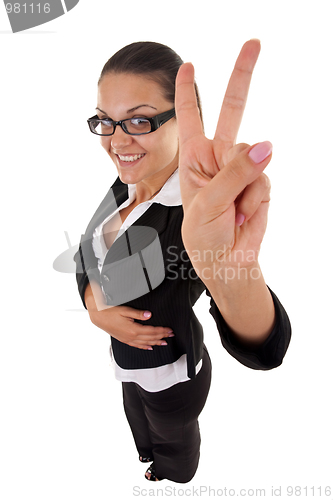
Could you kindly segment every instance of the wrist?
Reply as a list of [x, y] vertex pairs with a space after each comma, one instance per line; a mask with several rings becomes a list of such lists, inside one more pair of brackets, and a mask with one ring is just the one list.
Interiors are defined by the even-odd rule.
[[252, 265], [245, 268], [239, 266], [232, 268], [234, 272], [229, 271], [225, 268], [225, 276], [204, 281], [216, 305], [224, 319], [238, 339], [246, 344], [260, 344], [267, 338], [273, 327], [275, 319], [275, 314], [273, 301], [262, 274], [258, 262], [253, 262]]
[[257, 281], [264, 281], [260, 266], [257, 260], [250, 263], [242, 263], [222, 262], [214, 261], [211, 265], [201, 266], [199, 267], [195, 266], [195, 270], [197, 274], [209, 290], [213, 290], [220, 291], [224, 297], [227, 294], [239, 293], [239, 291], [252, 287]]
[[99, 284], [94, 281], [90, 281], [86, 288], [85, 295], [84, 297], [86, 306], [89, 313], [90, 317], [94, 314], [108, 307], [105, 301], [104, 295], [102, 290]]

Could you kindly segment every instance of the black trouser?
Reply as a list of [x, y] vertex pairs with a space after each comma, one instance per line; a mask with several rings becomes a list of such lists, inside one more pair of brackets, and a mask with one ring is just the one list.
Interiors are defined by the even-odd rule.
[[165, 478], [180, 483], [186, 483], [192, 479], [198, 467], [200, 444], [200, 435], [198, 417], [204, 406], [208, 395], [211, 381], [211, 363], [209, 355], [204, 345], [202, 368], [195, 378], [185, 382], [179, 383], [165, 390], [157, 392], [147, 392], [134, 382], [122, 382], [125, 412], [140, 456], [153, 458], [157, 477], [161, 479]]

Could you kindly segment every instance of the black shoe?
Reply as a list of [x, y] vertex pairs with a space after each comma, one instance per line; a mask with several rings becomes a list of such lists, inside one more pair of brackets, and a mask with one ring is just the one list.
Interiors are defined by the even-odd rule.
[[[145, 474], [145, 478], [150, 481], [158, 481], [163, 480], [158, 478], [157, 478], [155, 474], [155, 469], [154, 464], [153, 462], [147, 470]], [[150, 477], [147, 477], [146, 473], [150, 474]]]

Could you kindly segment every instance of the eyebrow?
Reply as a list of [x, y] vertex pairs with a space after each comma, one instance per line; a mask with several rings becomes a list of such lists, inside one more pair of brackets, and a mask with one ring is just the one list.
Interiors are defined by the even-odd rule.
[[[137, 106], [132, 108], [127, 111], [128, 114], [142, 107], [149, 107], [155, 110], [157, 110], [158, 109], [148, 104], [141, 104]], [[105, 114], [107, 115], [109, 114], [97, 107], [95, 109], [100, 111]]]

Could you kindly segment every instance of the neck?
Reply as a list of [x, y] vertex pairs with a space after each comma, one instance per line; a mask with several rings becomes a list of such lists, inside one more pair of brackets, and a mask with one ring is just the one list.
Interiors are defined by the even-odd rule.
[[160, 175], [153, 181], [149, 178], [143, 180], [136, 184], [136, 203], [139, 204], [145, 201], [151, 200], [155, 195], [159, 193], [164, 185], [171, 176], [176, 170], [179, 166], [173, 167], [174, 168], [158, 173], [162, 175]]

